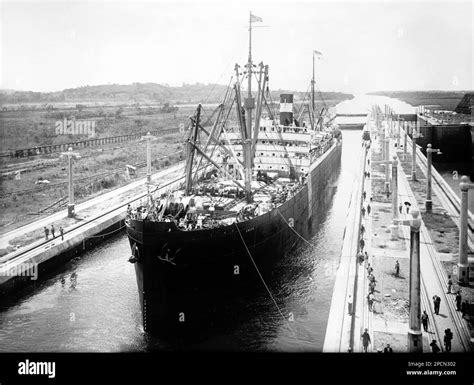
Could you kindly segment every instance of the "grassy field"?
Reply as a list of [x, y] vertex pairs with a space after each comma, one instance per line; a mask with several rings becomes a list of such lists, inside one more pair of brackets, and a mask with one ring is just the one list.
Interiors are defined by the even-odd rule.
[[[113, 104], [87, 105], [83, 104], [73, 107], [69, 104], [59, 103], [49, 110], [41, 109], [28, 110], [17, 109], [0, 112], [0, 124], [1, 128], [0, 151], [6, 151], [43, 145], [58, 144], [87, 139], [87, 136], [71, 135], [57, 135], [55, 129], [56, 122], [63, 119], [92, 120], [96, 122], [96, 137], [105, 137], [146, 132], [189, 125], [189, 117], [195, 114], [196, 105], [180, 105], [176, 108], [163, 109], [163, 106], [138, 104], [119, 105]], [[0, 189], [0, 229], [4, 231], [12, 226], [17, 227], [63, 208], [66, 203], [67, 189], [67, 177], [66, 160], [59, 158], [59, 152], [27, 158], [13, 159], [7, 157], [0, 160], [0, 167], [4, 168], [12, 164], [29, 166], [33, 163], [50, 162], [44, 167], [21, 173], [21, 180], [16, 180], [12, 176], [2, 178]], [[74, 165], [75, 195], [78, 203], [103, 192], [125, 185], [131, 181], [126, 171], [126, 165], [144, 164], [146, 158], [145, 143], [138, 140], [77, 149], [82, 157]], [[184, 143], [187, 133], [164, 134], [152, 143], [152, 164], [154, 171], [161, 169], [184, 158]], [[203, 126], [213, 124], [209, 121], [217, 105], [203, 105], [201, 120]], [[324, 101], [329, 107], [339, 103], [339, 99]], [[145, 176], [145, 167], [137, 169], [137, 177]], [[50, 185], [36, 184], [40, 179], [48, 180]], [[318, 112], [322, 108], [323, 102], [318, 100], [317, 107]], [[295, 118], [300, 107], [295, 103]], [[272, 111], [278, 116], [278, 107]]]

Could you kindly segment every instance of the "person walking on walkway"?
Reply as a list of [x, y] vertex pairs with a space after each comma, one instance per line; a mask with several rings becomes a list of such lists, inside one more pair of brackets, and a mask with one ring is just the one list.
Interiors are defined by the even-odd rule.
[[367, 327], [364, 332], [361, 336], [361, 337], [363, 344], [364, 352], [367, 353], [368, 346], [371, 341], [370, 336], [368, 332], [368, 331]]
[[421, 317], [421, 320], [423, 325], [424, 331], [427, 332], [428, 330], [428, 328], [429, 318], [427, 313], [425, 309]]
[[373, 294], [375, 290], [375, 283], [374, 281], [370, 281], [369, 284], [369, 294]]
[[49, 234], [49, 229], [46, 227], [44, 227], [45, 239], [46, 240], [48, 240]]
[[441, 299], [439, 296], [435, 295], [433, 298], [434, 310], [436, 315], [439, 315], [439, 311], [440, 307]]
[[365, 201], [366, 197], [366, 191], [364, 191], [363, 194], [363, 198]]
[[370, 159], [367, 159], [367, 164], [370, 165]]
[[52, 237], [54, 240], [55, 236], [55, 229], [53, 223], [51, 226], [51, 231]]
[[365, 251], [364, 256], [364, 263], [365, 267], [367, 267], [367, 263], [368, 263], [369, 256], [367, 252], [368, 251]]
[[361, 236], [363, 237], [365, 233], [365, 226], [362, 224], [361, 223], [360, 232]]
[[461, 290], [458, 290], [456, 294], [456, 303], [457, 311], [461, 311], [462, 299]]
[[372, 274], [373, 270], [372, 265], [371, 267], [370, 263], [368, 263], [367, 271], [369, 276]]
[[430, 344], [432, 351], [432, 353], [438, 353], [440, 350], [439, 345], [438, 347], [437, 342], [436, 340], [432, 340], [432, 342]]
[[453, 338], [453, 334], [449, 328], [445, 330], [444, 341], [445, 348], [446, 352], [450, 352], [451, 350], [451, 342]]
[[63, 238], [64, 234], [64, 231], [62, 227], [63, 226], [60, 226], [59, 231], [60, 231], [61, 239], [62, 240], [64, 240], [64, 236]]
[[361, 210], [362, 216], [364, 219], [365, 215], [366, 210], [364, 206], [363, 206]]
[[370, 180], [370, 172], [368, 172], [367, 175]]
[[349, 295], [348, 300], [348, 314], [351, 315], [353, 314], [353, 304], [352, 295]]
[[395, 276], [398, 277], [399, 277], [400, 269], [400, 265], [398, 260], [396, 260], [395, 267]]
[[447, 290], [447, 294], [451, 294], [452, 284], [451, 275], [448, 276]]
[[465, 314], [469, 313], [468, 312], [468, 308], [469, 304], [467, 300], [464, 300], [462, 303], [461, 308], [462, 318], [464, 318]]
[[369, 203], [367, 206], [367, 215], [369, 216], [371, 211], [371, 207]]
[[367, 297], [368, 303], [369, 311], [373, 311], [374, 307], [374, 303], [375, 297], [373, 293], [369, 293]]
[[361, 253], [363, 251], [365, 246], [365, 242], [363, 238], [361, 238], [360, 241], [360, 249]]
[[403, 207], [403, 206], [401, 203], [399, 206], [399, 212], [401, 215]]

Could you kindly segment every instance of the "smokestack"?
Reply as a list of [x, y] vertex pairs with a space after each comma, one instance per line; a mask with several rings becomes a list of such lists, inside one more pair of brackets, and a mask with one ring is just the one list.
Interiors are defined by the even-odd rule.
[[286, 126], [290, 126], [293, 122], [293, 94], [281, 94], [280, 97], [280, 124]]

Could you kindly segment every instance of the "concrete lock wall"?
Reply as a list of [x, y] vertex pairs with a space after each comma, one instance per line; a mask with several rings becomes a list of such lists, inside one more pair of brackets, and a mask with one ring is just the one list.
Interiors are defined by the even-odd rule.
[[[18, 290], [27, 286], [34, 286], [41, 283], [44, 278], [49, 276], [54, 270], [62, 267], [71, 259], [77, 255], [93, 247], [104, 240], [117, 235], [121, 231], [114, 231], [123, 227], [126, 213], [122, 212], [113, 216], [82, 232], [69, 239], [62, 241], [59, 236], [51, 247], [37, 254], [28, 260], [28, 263], [32, 263], [37, 265], [38, 279], [34, 280], [27, 276], [0, 276], [0, 296], [15, 292]], [[124, 257], [124, 263], [128, 262]]]
[[426, 147], [430, 142], [434, 148], [439, 148], [443, 154], [437, 156], [436, 160], [440, 162], [471, 162], [472, 156], [472, 139], [470, 126], [466, 124], [458, 124], [456, 125], [445, 125], [421, 126], [420, 129], [423, 137], [417, 139], [417, 143], [422, 147], [422, 151], [426, 156]]

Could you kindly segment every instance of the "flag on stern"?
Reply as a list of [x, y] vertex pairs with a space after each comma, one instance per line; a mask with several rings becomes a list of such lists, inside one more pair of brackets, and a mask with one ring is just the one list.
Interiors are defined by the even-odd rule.
[[262, 18], [254, 15], [250, 13], [250, 22], [263, 22]]

